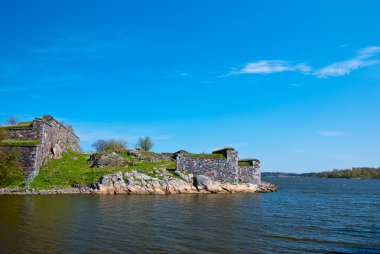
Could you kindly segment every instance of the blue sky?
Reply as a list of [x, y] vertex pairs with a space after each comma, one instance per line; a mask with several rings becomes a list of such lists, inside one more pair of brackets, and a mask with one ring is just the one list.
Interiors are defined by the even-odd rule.
[[138, 137], [148, 135], [155, 141], [154, 151], [163, 152], [183, 149], [193, 152], [207, 152], [222, 146], [234, 146], [242, 157], [255, 157], [261, 159], [263, 171], [306, 172], [361, 166], [380, 166], [380, 25], [380, 1], [110, 1], [16, 1], [0, 2], [0, 122], [4, 122], [10, 115], [22, 120], [49, 114], [73, 126], [81, 139], [81, 147], [87, 151], [95, 139], [123, 138], [133, 147]]

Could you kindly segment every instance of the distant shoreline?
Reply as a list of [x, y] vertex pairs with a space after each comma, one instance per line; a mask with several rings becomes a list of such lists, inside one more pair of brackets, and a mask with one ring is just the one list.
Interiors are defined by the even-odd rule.
[[301, 177], [324, 178], [330, 178], [353, 179], [380, 179], [380, 168], [366, 168], [357, 168], [337, 170], [320, 172], [318, 173], [296, 173], [274, 172], [261, 172], [262, 177]]

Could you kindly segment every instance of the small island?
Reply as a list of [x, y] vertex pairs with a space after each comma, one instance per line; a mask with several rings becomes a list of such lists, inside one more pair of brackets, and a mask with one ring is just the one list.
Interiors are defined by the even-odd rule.
[[0, 185], [0, 194], [48, 194], [71, 193], [106, 194], [173, 194], [206, 193], [245, 193], [268, 192], [277, 190], [276, 186], [261, 181], [260, 161], [254, 158], [239, 160], [237, 151], [231, 147], [224, 147], [213, 151], [209, 154], [194, 154], [182, 150], [174, 153], [157, 153], [150, 151], [153, 145], [150, 137], [140, 138], [137, 149], [128, 149], [124, 142], [115, 140], [99, 140], [93, 145], [98, 152], [91, 154], [83, 153], [79, 145], [79, 139], [71, 126], [64, 125], [53, 117], [47, 115], [29, 122], [22, 122], [0, 127], [0, 170], [1, 174]]

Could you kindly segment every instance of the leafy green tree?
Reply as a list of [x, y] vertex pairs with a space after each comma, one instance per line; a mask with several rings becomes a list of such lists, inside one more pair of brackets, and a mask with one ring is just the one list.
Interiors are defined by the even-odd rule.
[[145, 151], [149, 151], [153, 148], [154, 144], [152, 140], [149, 136], [145, 136], [147, 137], [140, 137], [137, 142], [136, 147], [138, 149], [140, 149]]

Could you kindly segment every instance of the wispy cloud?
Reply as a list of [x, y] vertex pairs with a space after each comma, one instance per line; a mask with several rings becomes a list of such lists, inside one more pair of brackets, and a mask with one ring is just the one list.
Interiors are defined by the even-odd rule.
[[267, 74], [287, 72], [297, 72], [314, 76], [318, 78], [324, 78], [341, 76], [346, 75], [357, 69], [373, 65], [380, 63], [380, 60], [374, 58], [380, 51], [380, 46], [370, 46], [357, 51], [355, 57], [345, 61], [335, 62], [327, 65], [321, 68], [315, 68], [306, 63], [295, 63], [284, 60], [261, 60], [253, 62], [249, 62], [240, 69], [232, 68], [230, 72], [226, 74], [217, 76], [220, 78], [245, 74]]
[[267, 74], [283, 72], [298, 72], [307, 73], [311, 71], [311, 67], [307, 65], [302, 63], [298, 64], [294, 64], [290, 62], [282, 60], [260, 60], [262, 61], [251, 62], [246, 64], [242, 69], [238, 70], [232, 70], [230, 74]]
[[319, 78], [325, 78], [335, 76], [341, 76], [346, 75], [357, 69], [373, 65], [379, 63], [379, 60], [375, 59], [370, 59], [380, 52], [380, 47], [374, 46], [372, 47], [368, 47], [357, 51], [357, 55], [353, 58], [345, 61], [337, 62], [333, 63], [315, 71], [313, 74]]
[[319, 131], [318, 134], [322, 136], [332, 137], [345, 136], [349, 134], [350, 133], [338, 131]]

